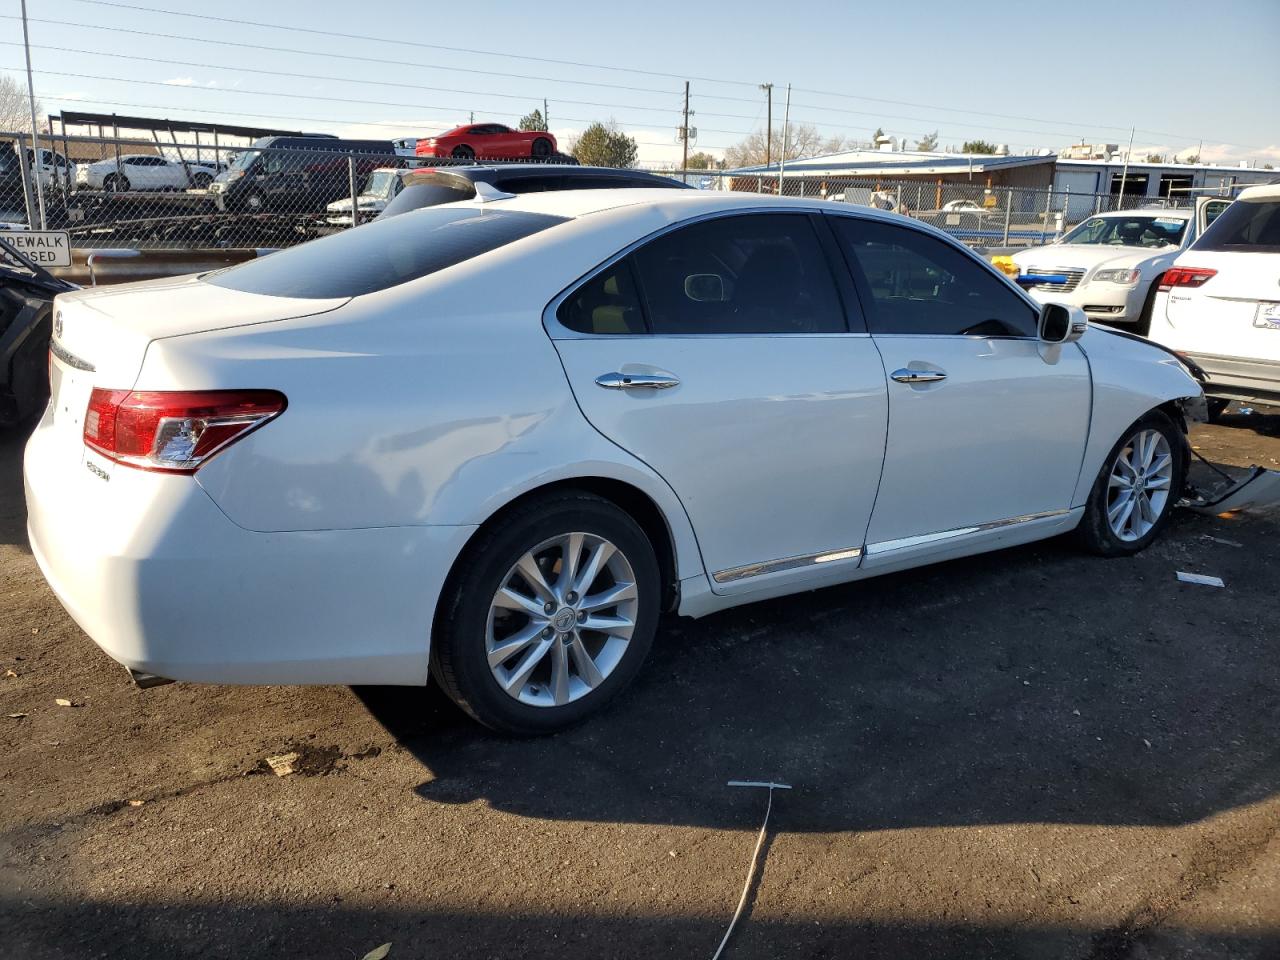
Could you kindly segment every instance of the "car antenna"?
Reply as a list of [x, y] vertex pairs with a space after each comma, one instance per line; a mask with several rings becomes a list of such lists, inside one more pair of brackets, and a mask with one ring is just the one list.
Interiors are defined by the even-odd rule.
[[502, 191], [487, 182], [477, 182], [474, 184], [476, 200], [482, 203], [486, 203], [499, 200], [514, 199], [516, 195], [514, 194]]

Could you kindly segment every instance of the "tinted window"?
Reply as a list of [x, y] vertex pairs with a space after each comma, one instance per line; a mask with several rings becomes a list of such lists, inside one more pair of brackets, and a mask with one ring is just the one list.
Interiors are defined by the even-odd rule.
[[1269, 199], [1255, 201], [1237, 200], [1216, 217], [1192, 248], [1197, 250], [1280, 253], [1280, 200]]
[[429, 182], [410, 182], [384, 210], [377, 219], [389, 218], [420, 208], [461, 201], [473, 198], [476, 192], [469, 182], [457, 178], [449, 181]]
[[597, 334], [636, 334], [645, 332], [644, 316], [635, 282], [631, 258], [627, 257], [605, 269], [581, 287], [562, 303], [558, 311], [558, 319], [568, 328], [579, 332]]
[[812, 223], [805, 214], [756, 214], [723, 217], [686, 226], [650, 242], [633, 256], [653, 334], [828, 333], [846, 331], [844, 314], [828, 264]]
[[955, 334], [1032, 337], [1037, 334], [1038, 313], [1000, 279], [952, 245], [917, 230], [856, 218], [832, 217], [833, 224], [852, 269], [863, 273], [872, 303], [865, 304], [872, 333], [942, 335]]
[[441, 208], [382, 221], [297, 246], [207, 276], [207, 282], [230, 289], [272, 296], [320, 299], [357, 296], [388, 288], [444, 269], [565, 221], [558, 217], [514, 211]]

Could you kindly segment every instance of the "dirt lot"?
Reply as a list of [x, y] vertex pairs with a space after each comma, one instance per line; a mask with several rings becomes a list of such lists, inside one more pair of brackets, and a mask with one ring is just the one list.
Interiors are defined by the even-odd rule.
[[[0, 435], [0, 672], [0, 769], [0, 956], [24, 958], [357, 957], [389, 940], [392, 957], [710, 957], [737, 900], [766, 797], [724, 786], [730, 778], [780, 778], [796, 788], [777, 796], [761, 877], [728, 958], [1004, 957], [1139, 958], [1280, 956], [1280, 516], [1180, 517], [1164, 541], [1134, 560], [1099, 561], [1056, 541], [665, 626], [642, 678], [617, 707], [581, 729], [539, 742], [502, 741], [476, 728], [431, 690], [169, 686], [142, 692], [72, 624], [41, 579], [26, 544], [20, 475], [21, 437]], [[1260, 411], [1197, 430], [1192, 442], [1220, 463], [1275, 465], [1280, 458], [1280, 411]], [[263, 758], [299, 750], [303, 770], [281, 779], [264, 770]], [[1178, 584], [1175, 570], [1219, 574], [1227, 589]]]

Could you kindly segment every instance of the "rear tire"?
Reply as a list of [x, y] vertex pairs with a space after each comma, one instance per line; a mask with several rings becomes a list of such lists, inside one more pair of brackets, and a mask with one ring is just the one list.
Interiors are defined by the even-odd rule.
[[459, 559], [442, 595], [432, 647], [432, 674], [452, 700], [482, 724], [507, 735], [528, 736], [551, 733], [583, 720], [617, 696], [637, 674], [651, 646], [659, 615], [661, 579], [654, 549], [637, 522], [611, 502], [584, 492], [568, 491], [530, 500], [481, 531]]
[[105, 177], [103, 183], [104, 190], [108, 192], [121, 192], [128, 191], [131, 185], [127, 177], [122, 174], [110, 174]]
[[461, 145], [454, 148], [451, 154], [452, 158], [469, 160], [475, 158], [475, 151], [470, 147], [465, 145]]
[[1187, 469], [1187, 447], [1185, 437], [1169, 417], [1159, 410], [1153, 410], [1127, 429], [1109, 453], [1090, 493], [1083, 517], [1075, 533], [1083, 546], [1097, 555], [1108, 557], [1132, 555], [1148, 547], [1163, 531], [1182, 492]]

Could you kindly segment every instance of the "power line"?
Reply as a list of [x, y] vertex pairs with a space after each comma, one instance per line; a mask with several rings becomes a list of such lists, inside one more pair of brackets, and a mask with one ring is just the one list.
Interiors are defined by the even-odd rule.
[[[498, 57], [590, 69], [617, 71], [684, 81], [691, 78], [700, 82], [755, 88], [758, 84], [752, 81], [693, 76], [689, 77], [660, 71], [534, 56], [525, 54], [453, 46], [300, 26], [210, 15], [120, 2], [116, 0], [71, 0], [87, 5], [182, 17], [207, 21], [288, 31], [349, 40], [354, 39], [473, 55]], [[1038, 123], [1043, 122], [1039, 118], [963, 109], [923, 103], [853, 95], [807, 88], [795, 88], [797, 92], [919, 108]], [[1095, 123], [1081, 124], [1063, 120], [1058, 122], [1075, 127], [1120, 130], [1129, 128]], [[1177, 134], [1148, 130], [1140, 130], [1147, 134], [1184, 140], [1196, 139]], [[1052, 131], [1042, 131], [1043, 135], [1072, 136]], [[1258, 149], [1256, 145], [1234, 143], [1230, 145]], [[953, 124], [969, 126], [981, 125], [953, 120]], [[1005, 127], [1014, 132], [1040, 132]], [[806, 104], [803, 109], [827, 109]], [[749, 103], [749, 98], [732, 98]], [[902, 118], [917, 122], [918, 118]]]
[[72, 0], [76, 2], [98, 6], [177, 16], [236, 25], [288, 30], [292, 32], [339, 38], [345, 40], [361, 40], [466, 54], [498, 57], [590, 69], [596, 69], [681, 80], [692, 79], [703, 82], [754, 87], [755, 83], [706, 77], [686, 77], [669, 73], [628, 67], [567, 60], [507, 52], [458, 47], [416, 41], [302, 27], [295, 24], [282, 24], [256, 21], [123, 3], [112, 0]]
[[[262, 96], [287, 99], [320, 101], [421, 110], [456, 112], [462, 113], [472, 108], [447, 105], [370, 100], [363, 98], [346, 98], [320, 94], [298, 94], [222, 87], [217, 89], [218, 93], [240, 96]], [[53, 76], [161, 87], [172, 89], [187, 89], [187, 87], [161, 81], [146, 80], [115, 76], [88, 74], [67, 71], [35, 70], [36, 75]], [[518, 117], [522, 115], [519, 111], [485, 110], [487, 114], [506, 117]], [[566, 121], [589, 124], [596, 121], [586, 118], [562, 117]], [[742, 136], [744, 131], [734, 130], [707, 131], [736, 136]], [[654, 126], [651, 121], [627, 120], [633, 126]], [[4, 69], [19, 69], [5, 64]], [[186, 109], [170, 107], [166, 109]]]
[[[403, 131], [406, 125], [402, 122], [369, 120], [352, 118], [281, 115], [221, 110], [193, 107], [183, 108], [185, 112], [235, 117], [309, 123], [334, 124], [385, 127]], [[174, 107], [159, 104], [109, 100], [90, 99], [37, 92], [37, 99], [73, 103], [88, 103], [148, 110], [170, 110]], [[422, 126], [449, 129], [451, 125], [424, 121], [415, 121]], [[656, 147], [673, 147], [670, 143], [658, 143], [636, 140], [638, 145]]]

